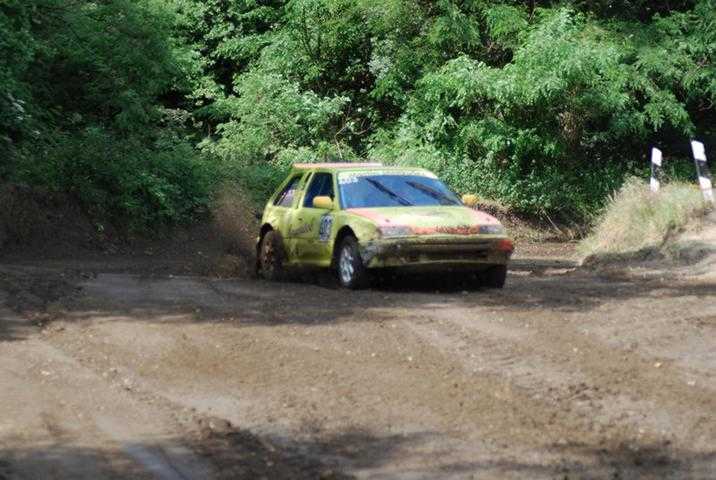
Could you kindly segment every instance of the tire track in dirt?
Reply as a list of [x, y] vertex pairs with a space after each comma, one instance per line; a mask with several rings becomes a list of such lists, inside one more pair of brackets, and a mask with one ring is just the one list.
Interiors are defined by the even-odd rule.
[[[52, 472], [62, 472], [62, 478], [92, 479], [99, 478], [160, 478], [166, 480], [184, 480], [188, 478], [213, 478], [212, 470], [189, 450], [178, 445], [160, 445], [164, 436], [171, 434], [171, 424], [163, 413], [147, 405], [138, 403], [129, 394], [114, 386], [108, 385], [102, 377], [79, 363], [73, 356], [35, 337], [20, 342], [0, 343], [0, 355], [5, 359], [0, 379], [5, 386], [7, 373], [23, 372], [24, 380], [19, 388], [7, 392], [5, 414], [9, 414], [0, 443], [0, 451], [9, 461], [11, 478], [61, 478]], [[38, 406], [36, 398], [44, 399]]]
[[[403, 451], [401, 462], [408, 465], [414, 462], [428, 468], [429, 462], [450, 464], [451, 456], [443, 453], [437, 458], [435, 450], [447, 444], [466, 455], [466, 433], [471, 439], [470, 457], [488, 457], [495, 452], [518, 449], [514, 438], [529, 435], [533, 417], [510, 403], [514, 393], [504, 392], [505, 383], [499, 380], [476, 379], [457, 374], [452, 361], [413, 341], [399, 328], [346, 321], [339, 326], [311, 327], [310, 336], [289, 332], [302, 327], [244, 327], [239, 330], [230, 325], [212, 327], [213, 333], [204, 328], [200, 334], [195, 327], [179, 329], [165, 328], [166, 343], [175, 345], [175, 350], [164, 352], [157, 359], [145, 358], [141, 364], [164, 364], [159, 358], [171, 358], [171, 362], [155, 373], [139, 364], [124, 364], [123, 370], [135, 372], [133, 383], [139, 386], [146, 383], [155, 392], [183, 405], [205, 411], [211, 407], [213, 414], [259, 429], [278, 438], [295, 435], [285, 428], [297, 420], [294, 426], [301, 433], [302, 425], [316, 422], [322, 435], [345, 428], [346, 424], [379, 431], [387, 423], [393, 423], [404, 433], [423, 436], [427, 441]], [[104, 338], [117, 338], [126, 327], [104, 322], [91, 328], [91, 342], [82, 342], [85, 353], [97, 346], [94, 358], [109, 354], [114, 362], [132, 358], [128, 351], [115, 351], [104, 343]], [[237, 394], [249, 403], [238, 418], [233, 406], [219, 402], [220, 397]], [[277, 409], [286, 415], [279, 429], [265, 429]], [[143, 340], [156, 349], [152, 334], [129, 342], [136, 348], [144, 350]], [[184, 372], [181, 376], [192, 381], [185, 385], [182, 379], [166, 379], [167, 369]], [[228, 375], [215, 367], [222, 364], [235, 365], [234, 372]], [[68, 340], [79, 337], [79, 332], [68, 329], [61, 334]], [[317, 412], [313, 415], [290, 420], [293, 412]], [[228, 351], [210, 347], [218, 342], [235, 346]], [[196, 396], [196, 391], [212, 392], [203, 398]], [[270, 371], [261, 374], [261, 364], [268, 366]], [[378, 421], [365, 421], [372, 416], [377, 416]], [[521, 398], [518, 403], [529, 403], [529, 399]], [[283, 357], [284, 366], [276, 368]], [[318, 403], [317, 394], [325, 397]], [[301, 359], [295, 365], [290, 359]], [[294, 408], [281, 408], [292, 403]]]
[[[713, 422], [705, 421], [716, 408], [716, 400], [712, 390], [687, 384], [682, 369], [664, 365], [640, 354], [608, 346], [593, 335], [589, 336], [575, 328], [576, 318], [546, 318], [540, 314], [511, 318], [511, 329], [486, 312], [477, 320], [473, 310], [453, 310], [446, 314], [437, 309], [433, 315], [440, 320], [423, 326], [418, 322], [404, 321], [405, 325], [434, 345], [459, 358], [467, 369], [501, 375], [536, 397], [555, 397], [555, 404], [569, 411], [576, 426], [581, 424], [580, 435], [587, 429], [601, 435], [628, 441], [650, 435], [651, 441], [669, 444], [674, 437], [688, 439], [686, 443], [696, 442], [706, 451], [716, 438]], [[539, 324], [556, 322], [551, 328], [541, 328]], [[583, 326], [589, 326], [590, 320], [580, 319]], [[562, 411], [561, 420], [571, 418]]]
[[[361, 417], [382, 413], [358, 404], [380, 405], [385, 421], [396, 421], [416, 432], [421, 425], [435, 431], [461, 431], [490, 440], [472, 451], [474, 455], [500, 444], [516, 449], [554, 449], [560, 445], [577, 443], [602, 444], [607, 437], [611, 445], [644, 441], [645, 418], [632, 413], [650, 409], [651, 405], [635, 402], [622, 388], [615, 390], [609, 385], [613, 369], [622, 363], [609, 361], [616, 351], [610, 347], [595, 351], [594, 341], [571, 328], [571, 321], [582, 317], [574, 312], [544, 315], [533, 308], [521, 308], [519, 294], [486, 295], [489, 306], [482, 306], [453, 295], [444, 301], [435, 301], [435, 295], [409, 295], [431, 313], [417, 316], [414, 308], [381, 306], [377, 301], [360, 313], [349, 311], [337, 320], [340, 327], [319, 324], [310, 326], [310, 316], [321, 315], [321, 306], [306, 305], [293, 291], [279, 307], [299, 322], [274, 325], [269, 329], [242, 323], [241, 315], [229, 323], [242, 326], [239, 332], [229, 325], [209, 333], [206, 327], [194, 330], [199, 343], [188, 343], [177, 337], [167, 342], [177, 345], [165, 358], [188, 360], [172, 366], [192, 378], [217, 377], [217, 365], [233, 363], [244, 380], [239, 384], [221, 375], [205, 386], [211, 397], [198, 398], [185, 388], [170, 393], [173, 400], [201, 408], [215, 407], [231, 416], [233, 407], [223, 408], [218, 399], [238, 390], [254, 405], [263, 403], [280, 409], [282, 404], [295, 404], [287, 413], [287, 421], [293, 411], [311, 411], [315, 402], [311, 384], [329, 397], [320, 403], [334, 411], [327, 417], [306, 418], [320, 423], [323, 430], [337, 429], [341, 424], [365, 421]], [[211, 290], [229, 297], [237, 293], [235, 285], [221, 283], [212, 285]], [[250, 287], [239, 286], [238, 294], [244, 297], [243, 305], [256, 309]], [[193, 290], [192, 297], [205, 306], [209, 299], [190, 281], [182, 285]], [[253, 415], [255, 428], [262, 428], [271, 417], [260, 408]], [[214, 344], [235, 343], [243, 352], [205, 348]], [[572, 287], [568, 294], [589, 300], [587, 293]], [[462, 353], [463, 372], [455, 371], [455, 355]], [[608, 361], [606, 366], [593, 372], [583, 366]], [[362, 372], [357, 378], [353, 363], [359, 358]], [[367, 303], [380, 292], [359, 295]], [[362, 395], [343, 396], [342, 392], [365, 390]], [[340, 297], [337, 292], [328, 292], [328, 302]], [[161, 376], [149, 378], [150, 385], [163, 381]], [[467, 360], [464, 354], [477, 351], [479, 355]], [[418, 344], [404, 333], [417, 333]], [[378, 360], [364, 360], [377, 350]], [[109, 339], [120, 335], [121, 327], [116, 333], [106, 332]], [[413, 415], [397, 413], [408, 406]], [[279, 429], [273, 432], [280, 436], [292, 435]], [[663, 441], [654, 427], [649, 433]], [[517, 311], [507, 306], [507, 302], [515, 302]], [[328, 376], [308, 372], [331, 371]], [[400, 325], [404, 328], [386, 328], [386, 324]], [[295, 287], [279, 285], [281, 292]], [[292, 428], [302, 428], [300, 419]], [[262, 373], [261, 364], [270, 368]], [[275, 310], [268, 322], [276, 318]]]
[[[273, 449], [288, 452], [288, 465], [299, 456], [361, 478], [468, 478], [477, 472], [480, 478], [710, 478], [716, 469], [715, 424], [708, 415], [716, 410], [705, 367], [711, 364], [706, 340], [696, 344], [695, 359], [684, 355], [680, 362], [665, 362], [659, 352], [667, 352], [669, 319], [695, 316], [678, 288], [651, 296], [657, 287], [585, 274], [518, 278], [504, 291], [430, 293], [403, 288], [350, 293], [308, 285], [239, 281], [214, 281], [199, 277], [150, 278], [127, 275], [99, 276], [84, 283], [86, 298], [69, 305], [56, 330], [42, 338], [113, 386], [128, 377], [131, 390], [127, 404], [152, 404], [172, 426], [177, 416], [192, 418], [171, 428], [189, 436], [196, 419], [210, 416], [243, 427], [196, 444], [219, 465], [232, 464], [231, 450], [259, 438]], [[684, 332], [679, 341], [688, 346], [702, 330], [701, 326]], [[713, 299], [708, 290], [691, 288], [688, 293]], [[631, 346], [636, 337], [655, 341], [647, 345]], [[699, 382], [689, 386], [690, 374]], [[620, 321], [631, 326], [624, 333]]]

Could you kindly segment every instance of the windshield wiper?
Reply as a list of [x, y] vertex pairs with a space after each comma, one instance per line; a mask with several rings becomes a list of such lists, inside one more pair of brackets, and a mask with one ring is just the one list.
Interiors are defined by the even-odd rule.
[[413, 188], [418, 190], [432, 197], [437, 200], [444, 205], [457, 205], [455, 200], [440, 192], [428, 186], [412, 181], [408, 181], [405, 183]]
[[369, 178], [364, 179], [370, 183], [376, 188], [380, 191], [395, 199], [399, 203], [404, 206], [412, 206], [412, 203], [388, 188], [380, 182], [376, 180]]

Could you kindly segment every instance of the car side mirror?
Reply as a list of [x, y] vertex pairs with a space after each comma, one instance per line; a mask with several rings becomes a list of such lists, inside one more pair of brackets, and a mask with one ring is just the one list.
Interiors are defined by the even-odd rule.
[[313, 200], [313, 207], [316, 208], [328, 210], [333, 210], [333, 201], [330, 197], [326, 196], [316, 196]]
[[474, 207], [478, 204], [479, 200], [477, 196], [473, 194], [466, 194], [462, 196], [462, 201], [464, 205], [470, 207]]

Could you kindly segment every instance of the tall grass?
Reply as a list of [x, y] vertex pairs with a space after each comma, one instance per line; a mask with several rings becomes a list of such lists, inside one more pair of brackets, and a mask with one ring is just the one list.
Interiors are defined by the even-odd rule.
[[582, 241], [579, 247], [580, 252], [585, 258], [593, 260], [602, 257], [629, 257], [651, 252], [663, 252], [670, 238], [675, 234], [685, 229], [704, 215], [708, 208], [701, 193], [695, 185], [678, 182], [668, 184], [655, 194], [650, 191], [648, 184], [636, 178], [628, 180], [620, 190], [610, 198], [592, 233]]

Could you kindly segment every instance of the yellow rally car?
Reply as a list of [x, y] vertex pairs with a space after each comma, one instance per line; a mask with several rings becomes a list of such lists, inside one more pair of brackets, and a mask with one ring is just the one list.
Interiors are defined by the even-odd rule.
[[424, 169], [400, 167], [387, 167], [372, 163], [325, 163], [321, 164], [296, 164], [288, 177], [268, 202], [263, 213], [257, 245], [257, 271], [261, 277], [272, 280], [279, 279], [287, 267], [314, 267], [335, 268], [341, 286], [354, 289], [368, 286], [370, 270], [401, 268], [452, 270], [459, 269], [475, 272], [486, 287], [500, 288], [504, 286], [508, 262], [513, 251], [513, 244], [498, 219], [469, 207], [476, 203], [475, 196], [467, 195], [461, 200], [430, 172]]

